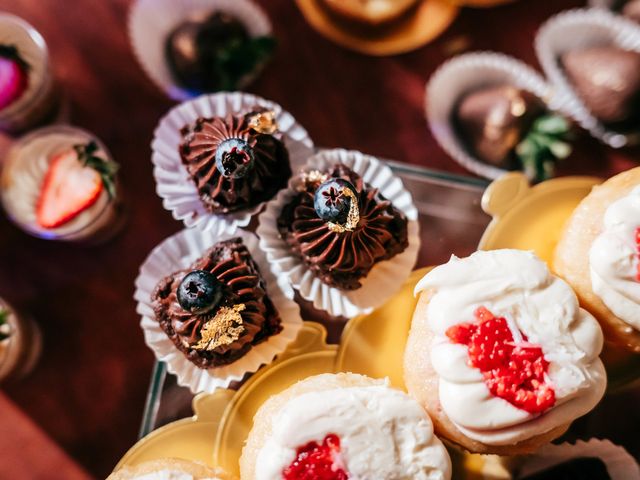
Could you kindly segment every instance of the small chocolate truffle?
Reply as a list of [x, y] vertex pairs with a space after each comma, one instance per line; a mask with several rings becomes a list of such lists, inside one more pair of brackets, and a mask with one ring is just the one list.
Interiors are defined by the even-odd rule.
[[586, 106], [595, 117], [607, 124], [615, 124], [632, 121], [638, 118], [640, 111], [640, 53], [626, 50], [611, 46], [604, 46], [570, 51], [562, 56], [561, 60], [569, 79]]
[[455, 123], [470, 149], [482, 160], [489, 164], [504, 168], [509, 168], [513, 166], [513, 158], [511, 154], [513, 150], [527, 132], [536, 118], [544, 112], [545, 108], [543, 103], [535, 96], [529, 92], [507, 85], [500, 85], [486, 88], [472, 92], [463, 97], [455, 113]]

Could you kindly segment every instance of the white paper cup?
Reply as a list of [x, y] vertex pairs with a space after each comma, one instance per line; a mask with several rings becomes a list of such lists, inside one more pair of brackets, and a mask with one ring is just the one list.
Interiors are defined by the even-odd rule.
[[550, 444], [543, 447], [534, 455], [528, 456], [519, 472], [519, 478], [524, 478], [550, 468], [561, 463], [578, 458], [598, 458], [603, 461], [612, 480], [628, 480], [640, 478], [640, 469], [631, 455], [622, 447], [614, 444], [608, 440], [591, 439], [587, 441], [578, 441], [574, 444], [566, 443], [558, 445]]
[[277, 220], [283, 208], [295, 194], [293, 187], [295, 176], [289, 183], [289, 188], [280, 191], [276, 198], [269, 202], [260, 217], [257, 233], [260, 238], [260, 247], [266, 254], [275, 274], [287, 279], [305, 300], [313, 302], [314, 307], [326, 311], [333, 316], [341, 316], [349, 318], [360, 314], [367, 313], [380, 306], [398, 290], [414, 268], [420, 246], [418, 213], [411, 196], [401, 181], [386, 164], [374, 157], [357, 152], [340, 149], [322, 151], [309, 159], [303, 170], [317, 169], [323, 171], [336, 164], [341, 163], [347, 166], [362, 177], [365, 183], [379, 190], [382, 195], [392, 202], [393, 206], [404, 213], [408, 220], [408, 247], [401, 253], [388, 260], [377, 263], [365, 278], [361, 280], [362, 286], [358, 290], [347, 291], [331, 287], [320, 280], [291, 249], [278, 233]]
[[[178, 101], [183, 101], [193, 97], [193, 92], [177, 83], [166, 60], [165, 53], [165, 42], [171, 31], [181, 23], [191, 17], [218, 11], [227, 13], [236, 18], [244, 25], [251, 37], [270, 35], [272, 30], [268, 17], [258, 5], [249, 0], [137, 0], [131, 7], [128, 26], [129, 38], [135, 55], [144, 71], [155, 84], [171, 98]], [[255, 75], [248, 75], [237, 88], [245, 88]]]
[[[246, 373], [257, 371], [261, 365], [269, 364], [278, 354], [282, 353], [295, 338], [302, 324], [299, 307], [293, 300], [293, 292], [290, 286], [273, 272], [264, 254], [259, 247], [257, 238], [254, 234], [244, 231], [215, 234], [194, 229], [186, 229], [166, 239], [153, 250], [142, 265], [135, 283], [136, 289], [134, 298], [137, 302], [137, 312], [142, 316], [141, 323], [147, 345], [152, 349], [157, 359], [166, 363], [168, 371], [176, 375], [179, 384], [189, 388], [193, 393], [204, 392], [210, 393], [219, 388], [227, 388], [232, 381], [240, 381]], [[186, 268], [201, 256], [205, 251], [216, 243], [233, 237], [240, 237], [258, 266], [267, 286], [267, 292], [281, 318], [283, 330], [278, 334], [253, 347], [242, 357], [229, 365], [207, 369], [201, 369], [191, 362], [186, 357], [174, 344], [157, 322], [152, 305], [152, 294], [159, 281], [174, 272]]]
[[610, 45], [619, 47], [623, 49], [640, 52], [640, 28], [634, 22], [600, 8], [570, 10], [556, 15], [543, 24], [536, 36], [536, 51], [541, 64], [549, 80], [566, 100], [568, 115], [595, 137], [616, 149], [638, 141], [637, 135], [627, 134], [611, 130], [591, 114], [579, 95], [575, 92], [560, 63], [560, 56], [571, 50]]
[[503, 175], [507, 170], [490, 165], [475, 157], [467, 147], [455, 127], [453, 120], [456, 107], [463, 96], [479, 88], [502, 85], [511, 85], [531, 93], [543, 101], [550, 110], [564, 113], [563, 99], [555, 95], [553, 90], [541, 75], [519, 60], [502, 54], [491, 52], [478, 52], [458, 56], [446, 62], [434, 73], [426, 87], [426, 115], [432, 133], [440, 145], [454, 160], [473, 173], [486, 178], [495, 179]]
[[209, 212], [201, 201], [195, 184], [182, 162], [179, 152], [179, 145], [182, 140], [180, 130], [186, 125], [194, 123], [199, 117], [225, 117], [228, 113], [245, 114], [259, 106], [274, 111], [284, 144], [288, 150], [293, 172], [313, 154], [313, 144], [306, 130], [287, 112], [278, 104], [253, 95], [239, 92], [228, 93], [224, 92], [202, 96], [185, 102], [171, 109], [160, 121], [155, 131], [152, 143], [152, 159], [158, 195], [163, 199], [163, 206], [170, 211], [175, 219], [183, 222], [186, 227], [221, 233], [249, 225], [252, 215], [261, 209], [262, 203], [249, 209], [225, 214], [214, 214]]

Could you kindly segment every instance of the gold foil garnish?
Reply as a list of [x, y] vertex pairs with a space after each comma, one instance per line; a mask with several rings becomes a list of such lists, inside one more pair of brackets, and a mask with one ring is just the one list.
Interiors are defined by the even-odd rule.
[[259, 133], [264, 134], [274, 134], [278, 129], [278, 125], [275, 117], [275, 113], [272, 111], [267, 110], [267, 111], [258, 112], [252, 115], [249, 119], [249, 127]]
[[351, 199], [348, 213], [346, 221], [344, 225], [332, 222], [327, 222], [328, 228], [333, 232], [338, 233], [342, 233], [346, 231], [354, 231], [359, 222], [360, 217], [359, 214], [358, 199], [354, 192], [350, 188], [344, 187], [341, 192], [341, 194], [346, 196]]
[[213, 318], [206, 322], [202, 328], [200, 333], [201, 339], [192, 348], [199, 350], [211, 351], [221, 346], [229, 345], [238, 340], [245, 329], [243, 325], [243, 320], [240, 314], [246, 308], [245, 304], [238, 304], [231, 307], [221, 307]]

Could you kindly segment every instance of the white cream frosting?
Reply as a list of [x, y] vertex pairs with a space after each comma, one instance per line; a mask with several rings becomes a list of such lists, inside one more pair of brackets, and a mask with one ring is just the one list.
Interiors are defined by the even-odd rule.
[[636, 242], [636, 230], [640, 225], [640, 185], [627, 195], [611, 204], [606, 210], [603, 221], [603, 230], [593, 243], [589, 255], [592, 289], [609, 309], [619, 318], [635, 329], [640, 330], [640, 282], [637, 278], [638, 272], [638, 252]]
[[451, 466], [449, 456], [439, 439], [434, 435], [432, 422], [417, 402], [402, 392], [389, 388], [383, 380], [378, 385], [335, 389], [303, 394], [290, 400], [273, 419], [273, 433], [258, 454], [256, 466], [256, 480], [281, 480], [283, 470], [293, 462], [298, 448], [312, 441], [321, 443], [328, 434], [336, 434], [340, 439], [340, 460], [351, 480], [445, 480], [451, 478]]
[[[10, 151], [2, 176], [2, 200], [7, 213], [19, 224], [28, 230], [38, 235], [52, 238], [67, 237], [73, 237], [80, 231], [86, 229], [85, 235], [103, 226], [103, 222], [95, 221], [100, 216], [109, 217], [107, 209], [110, 200], [105, 189], [94, 204], [60, 227], [53, 229], [44, 229], [38, 223], [36, 217], [36, 208], [41, 193], [42, 185], [51, 161], [55, 155], [71, 148], [75, 144], [84, 144], [92, 139], [80, 132], [70, 131], [61, 133], [50, 133], [37, 137]], [[104, 156], [104, 152], [97, 152], [97, 155]]]
[[135, 476], [134, 479], [137, 480], [217, 480], [217, 478], [206, 478], [194, 477], [193, 475], [178, 470], [164, 469], [155, 472], [147, 473]]
[[[447, 263], [432, 270], [416, 286], [416, 293], [427, 290], [433, 293], [427, 308], [428, 326], [435, 336], [429, 349], [431, 362], [439, 377], [439, 398], [444, 411], [465, 436], [490, 445], [509, 445], [549, 431], [569, 422], [591, 410], [601, 398], [606, 386], [606, 374], [599, 356], [603, 343], [602, 331], [595, 319], [578, 305], [577, 297], [567, 283], [552, 275], [545, 264], [532, 253], [515, 250], [478, 251], [465, 259], [454, 257]], [[521, 342], [523, 333], [531, 343], [540, 345], [546, 360], [550, 363], [546, 382], [555, 390], [556, 402], [554, 406], [540, 415], [534, 415], [489, 392], [480, 370], [469, 366], [466, 346], [452, 343], [444, 332], [455, 324], [475, 322], [474, 311], [482, 305], [496, 316], [506, 318], [516, 343]]]

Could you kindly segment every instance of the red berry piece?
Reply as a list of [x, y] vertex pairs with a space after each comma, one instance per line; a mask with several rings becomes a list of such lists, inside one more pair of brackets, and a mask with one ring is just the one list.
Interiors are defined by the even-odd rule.
[[462, 323], [449, 328], [446, 332], [447, 337], [455, 344], [462, 344], [468, 346], [469, 365], [480, 370], [483, 374], [485, 383], [493, 395], [504, 399], [516, 407], [533, 414], [541, 413], [555, 405], [555, 393], [552, 387], [545, 383], [544, 377], [548, 370], [549, 363], [545, 360], [543, 352], [540, 346], [529, 343], [525, 335], [522, 335], [524, 341], [516, 344], [505, 317], [496, 317], [484, 307], [480, 307], [475, 311], [476, 323]]
[[21, 97], [27, 88], [28, 84], [28, 65], [22, 60], [14, 46], [0, 45], [0, 110], [8, 106]]
[[323, 443], [311, 442], [297, 449], [297, 456], [293, 463], [283, 471], [283, 480], [347, 480], [348, 476], [342, 467], [339, 457], [340, 453], [340, 438], [334, 434], [329, 434], [324, 438]]

